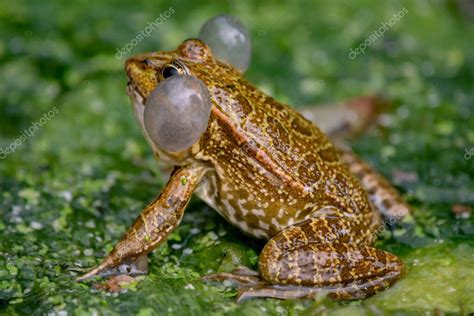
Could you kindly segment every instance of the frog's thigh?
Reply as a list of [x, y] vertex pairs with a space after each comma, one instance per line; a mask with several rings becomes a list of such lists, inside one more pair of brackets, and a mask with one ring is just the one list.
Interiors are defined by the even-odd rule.
[[389, 225], [402, 221], [404, 217], [408, 214], [410, 210], [408, 205], [397, 191], [384, 176], [379, 173], [366, 162], [361, 159], [354, 153], [350, 149], [341, 147], [340, 146], [339, 151], [342, 161], [347, 164], [349, 169], [359, 180], [363, 188], [367, 193], [370, 200], [375, 207], [384, 217]]
[[[315, 236], [308, 236], [294, 239], [286, 231], [294, 230], [293, 226], [278, 234], [266, 244], [260, 256], [259, 265], [261, 275], [266, 282], [274, 285], [278, 294], [272, 297], [279, 297], [284, 296], [281, 285], [287, 285], [290, 292], [295, 292], [295, 286], [302, 286], [297, 290], [302, 296], [306, 296], [320, 289], [329, 291], [331, 297], [335, 299], [360, 299], [376, 293], [391, 285], [400, 278], [403, 271], [403, 263], [394, 255], [366, 245], [338, 241], [334, 242], [326, 241], [315, 232]], [[262, 296], [258, 289], [250, 293], [246, 293], [246, 297]], [[306, 229], [304, 225], [311, 225], [312, 221], [309, 221], [299, 227], [301, 231]], [[295, 241], [291, 245], [291, 239]]]

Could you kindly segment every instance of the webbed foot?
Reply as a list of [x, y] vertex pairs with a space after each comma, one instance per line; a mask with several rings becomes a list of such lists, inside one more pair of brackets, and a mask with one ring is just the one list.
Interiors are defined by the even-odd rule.
[[251, 299], [258, 298], [265, 298], [288, 299], [306, 298], [310, 299], [314, 299], [316, 296], [316, 294], [324, 290], [320, 288], [286, 285], [261, 285], [263, 286], [256, 287], [240, 288], [238, 291], [237, 302], [240, 303]]
[[280, 299], [303, 298], [313, 298], [316, 293], [321, 291], [321, 289], [308, 287], [285, 285], [271, 285], [264, 281], [257, 272], [246, 267], [241, 266], [229, 273], [225, 272], [221, 273], [211, 274], [203, 277], [201, 280], [213, 282], [229, 282], [236, 286], [238, 290], [237, 302], [240, 303], [255, 298], [275, 298]]
[[207, 275], [202, 278], [203, 281], [220, 282], [228, 281], [240, 288], [241, 287], [254, 286], [263, 284], [262, 280], [259, 276], [258, 272], [255, 271], [243, 266], [240, 266], [234, 270], [230, 273], [225, 272], [212, 274]]

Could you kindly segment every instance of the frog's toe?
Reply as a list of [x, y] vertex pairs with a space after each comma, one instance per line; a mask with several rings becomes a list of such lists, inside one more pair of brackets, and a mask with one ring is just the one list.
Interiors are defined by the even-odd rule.
[[321, 292], [320, 288], [286, 285], [272, 285], [265, 282], [257, 272], [246, 267], [241, 266], [229, 273], [219, 273], [207, 275], [202, 278], [204, 281], [219, 282], [229, 282], [238, 288], [238, 293], [237, 302], [240, 303], [253, 298], [274, 298], [281, 299], [304, 298], [313, 298], [317, 292]]
[[288, 299], [307, 298], [311, 299], [315, 297], [318, 292], [322, 292], [320, 288], [304, 287], [300, 286], [280, 285], [262, 285], [264, 286], [241, 288], [238, 292], [237, 303], [241, 303], [248, 300], [256, 298], [265, 298]]
[[245, 266], [239, 266], [231, 272], [233, 273], [233, 274], [242, 276], [246, 276], [259, 277], [259, 273], [256, 271], [249, 268]]
[[203, 277], [202, 280], [207, 281], [214, 282], [212, 281], [219, 282], [223, 282], [225, 281], [230, 282], [238, 287], [243, 287], [254, 286], [258, 285], [263, 284], [262, 280], [259, 276], [258, 272], [255, 271], [243, 266], [240, 266], [234, 270], [230, 273], [222, 272], [224, 273], [217, 273], [208, 275]]
[[106, 259], [102, 263], [85, 274], [77, 278], [76, 281], [83, 281], [90, 278], [97, 276], [104, 277], [120, 275], [126, 275], [133, 276], [144, 275], [148, 273], [148, 260], [147, 255], [143, 255], [134, 260], [132, 259], [127, 259], [118, 265], [114, 266], [110, 266], [110, 264]]

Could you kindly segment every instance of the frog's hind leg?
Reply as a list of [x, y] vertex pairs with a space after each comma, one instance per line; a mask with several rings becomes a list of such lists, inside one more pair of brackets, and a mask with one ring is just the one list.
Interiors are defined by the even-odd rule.
[[[260, 264], [260, 271], [264, 279], [271, 284], [279, 284], [279, 296], [284, 292], [284, 286], [288, 286], [290, 294], [297, 290], [301, 298], [322, 291], [327, 292], [330, 298], [337, 300], [354, 300], [366, 298], [379, 292], [394, 284], [401, 276], [403, 272], [403, 264], [395, 255], [366, 245], [357, 245], [345, 243], [322, 243], [310, 244], [283, 251], [278, 244], [271, 242], [262, 253]], [[254, 294], [261, 296], [259, 289], [252, 289], [249, 293], [241, 292], [241, 296], [250, 297]]]
[[[262, 277], [269, 284], [278, 285], [278, 295], [282, 294], [283, 286], [289, 286], [288, 290], [293, 296], [297, 293], [302, 296], [310, 296], [319, 291], [327, 291], [331, 298], [339, 300], [350, 300], [364, 298], [379, 292], [395, 283], [401, 276], [403, 272], [403, 263], [393, 254], [372, 247], [352, 236], [358, 232], [345, 232], [336, 219], [322, 218], [312, 218], [287, 228], [272, 238], [265, 246], [259, 258], [259, 266]], [[241, 293], [241, 296], [250, 297], [254, 294], [258, 296], [262, 295], [262, 290], [254, 290], [247, 293]], [[344, 228], [360, 230], [364, 228], [354, 226]], [[366, 241], [370, 244], [370, 238]]]
[[[287, 228], [272, 238], [265, 246], [260, 255], [259, 266], [261, 281], [247, 284], [237, 282], [239, 289], [238, 301], [259, 297], [268, 297], [284, 299], [288, 298], [311, 297], [322, 291], [328, 293], [331, 298], [338, 300], [350, 300], [364, 298], [379, 292], [395, 283], [401, 276], [403, 272], [403, 263], [394, 255], [367, 245], [371, 243], [370, 236], [365, 240], [357, 238], [357, 232], [348, 232], [347, 230], [357, 229], [363, 232], [364, 227], [341, 227], [340, 220], [327, 218], [311, 218]], [[221, 273], [219, 280], [228, 279]], [[235, 275], [231, 274], [234, 279]]]
[[363, 188], [367, 193], [369, 199], [375, 207], [384, 217], [387, 223], [392, 224], [402, 221], [405, 216], [408, 215], [410, 210], [408, 205], [403, 199], [398, 192], [389, 182], [384, 176], [379, 173], [366, 162], [361, 159], [348, 148], [340, 147], [339, 151], [342, 161], [346, 164], [353, 175], [358, 178]]

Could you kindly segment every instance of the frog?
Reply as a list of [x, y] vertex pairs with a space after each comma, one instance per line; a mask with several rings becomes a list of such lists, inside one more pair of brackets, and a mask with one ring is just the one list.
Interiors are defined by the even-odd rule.
[[[403, 263], [396, 255], [374, 247], [384, 216], [400, 217], [408, 212], [408, 205], [386, 179], [349, 149], [332, 141], [330, 137], [292, 107], [277, 101], [246, 80], [241, 72], [229, 64], [213, 56], [211, 48], [199, 39], [188, 39], [171, 51], [158, 51], [140, 54], [125, 61], [125, 69], [128, 79], [127, 90], [135, 117], [156, 158], [173, 168], [168, 181], [160, 193], [140, 214], [129, 229], [101, 263], [76, 280], [81, 281], [92, 277], [122, 274], [138, 275], [147, 273], [147, 254], [162, 244], [181, 221], [188, 203], [194, 194], [245, 234], [265, 242], [258, 258], [258, 272], [242, 266], [233, 271], [206, 275], [203, 279], [209, 282], [230, 281], [238, 287], [238, 301], [254, 298], [276, 298], [281, 299], [311, 297], [322, 291], [335, 300], [359, 300], [378, 293], [395, 284], [404, 274], [406, 269]], [[159, 84], [171, 76], [192, 76], [202, 81], [207, 89], [212, 103], [207, 127], [196, 141], [187, 148], [177, 151], [165, 150], [155, 143], [144, 126], [144, 110], [150, 95]]]

